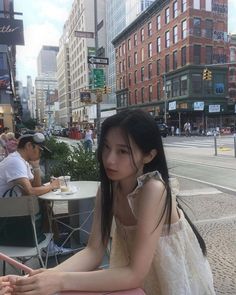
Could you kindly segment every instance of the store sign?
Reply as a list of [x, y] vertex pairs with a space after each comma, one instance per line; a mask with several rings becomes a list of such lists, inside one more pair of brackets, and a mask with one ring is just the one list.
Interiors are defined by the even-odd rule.
[[176, 101], [172, 101], [174, 102], [169, 102], [169, 106], [168, 109], [169, 111], [174, 110], [176, 110]]
[[215, 113], [220, 112], [220, 105], [209, 105], [209, 113]]
[[14, 19], [0, 18], [0, 44], [9, 45], [24, 45], [23, 23], [23, 21]]
[[204, 109], [204, 102], [200, 101], [201, 102], [194, 102], [194, 111], [203, 111]]

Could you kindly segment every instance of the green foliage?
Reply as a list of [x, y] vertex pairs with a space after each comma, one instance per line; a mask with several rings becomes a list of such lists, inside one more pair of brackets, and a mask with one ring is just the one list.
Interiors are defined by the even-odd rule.
[[53, 137], [51, 137], [46, 144], [48, 148], [53, 152], [51, 153], [44, 153], [42, 156], [42, 161], [45, 167], [45, 181], [49, 181], [51, 175], [57, 177], [63, 175], [70, 175], [72, 180], [98, 180], [99, 178], [98, 165], [95, 153], [85, 152], [83, 146], [79, 143], [75, 146], [70, 146], [64, 142], [59, 142]]
[[28, 121], [23, 121], [23, 126], [24, 124], [23, 128], [24, 127], [31, 130], [35, 130], [35, 126], [37, 125], [37, 121], [36, 120], [31, 118], [32, 119], [26, 120]]

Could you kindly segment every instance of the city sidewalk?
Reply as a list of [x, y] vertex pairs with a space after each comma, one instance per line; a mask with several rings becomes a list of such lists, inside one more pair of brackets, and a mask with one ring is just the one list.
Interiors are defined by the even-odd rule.
[[192, 189], [193, 185], [190, 181], [180, 179], [180, 188], [185, 188], [180, 190], [179, 196], [182, 206], [190, 218], [198, 228], [205, 241], [207, 246], [208, 258], [213, 272], [216, 295], [222, 294], [236, 295], [236, 210], [236, 195], [227, 194], [218, 190], [199, 183], [195, 184], [195, 189]]

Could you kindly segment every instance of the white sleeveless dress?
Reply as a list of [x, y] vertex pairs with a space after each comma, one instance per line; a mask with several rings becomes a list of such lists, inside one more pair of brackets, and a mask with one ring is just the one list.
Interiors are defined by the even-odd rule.
[[[179, 208], [180, 216], [179, 221], [171, 225], [169, 235], [167, 232], [167, 226], [164, 225], [161, 236], [157, 243], [156, 250], [150, 270], [145, 280], [143, 287], [147, 295], [211, 295], [215, 294], [212, 273], [208, 261], [203, 255], [197, 239], [190, 226], [184, 216], [183, 212]], [[115, 228], [113, 232], [112, 245], [110, 263], [110, 268], [124, 266], [128, 264], [132, 252], [136, 226], [124, 226], [116, 217], [115, 222]], [[163, 181], [158, 171], [144, 174], [138, 178], [138, 184], [135, 190], [127, 196], [131, 209], [134, 215], [134, 217], [138, 202], [137, 193], [146, 181], [151, 178]]]

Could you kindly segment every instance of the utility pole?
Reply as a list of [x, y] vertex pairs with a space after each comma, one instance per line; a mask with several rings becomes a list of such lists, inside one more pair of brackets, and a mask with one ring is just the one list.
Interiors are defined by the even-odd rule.
[[[97, 0], [94, 0], [94, 31], [95, 49], [95, 56], [97, 56], [98, 48], [98, 34], [97, 23], [98, 19], [97, 4]], [[101, 107], [100, 102], [97, 96], [97, 92], [96, 94], [96, 98], [97, 116], [97, 140], [99, 140], [100, 135], [101, 113]], [[96, 69], [96, 65], [95, 63], [95, 67]]]
[[167, 124], [167, 98], [166, 83], [166, 73], [163, 74], [163, 78], [164, 88], [163, 86], [164, 90], [164, 123]]

